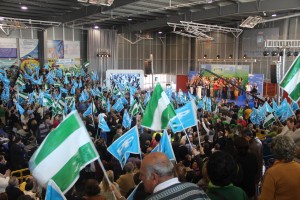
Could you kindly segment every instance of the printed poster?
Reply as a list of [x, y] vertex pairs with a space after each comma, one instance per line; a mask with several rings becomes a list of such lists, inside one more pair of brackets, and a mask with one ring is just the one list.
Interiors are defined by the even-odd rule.
[[39, 39], [19, 39], [20, 53], [20, 58], [38, 58], [38, 57]]
[[17, 58], [17, 45], [16, 38], [1, 38], [0, 47], [0, 58]]
[[64, 58], [64, 44], [63, 40], [48, 40], [47, 45], [47, 58], [50, 59], [59, 59]]

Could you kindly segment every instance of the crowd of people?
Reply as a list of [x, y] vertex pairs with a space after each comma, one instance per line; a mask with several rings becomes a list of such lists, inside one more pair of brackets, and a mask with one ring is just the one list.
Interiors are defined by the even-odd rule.
[[[67, 199], [85, 199], [89, 200], [112, 199], [126, 199], [135, 189], [134, 199], [210, 199], [214, 200], [233, 199], [298, 199], [300, 195], [297, 189], [300, 185], [298, 179], [300, 175], [300, 114], [299, 110], [285, 122], [278, 121], [266, 129], [262, 127], [251, 123], [250, 114], [252, 110], [247, 103], [239, 107], [233, 103], [229, 103], [225, 100], [218, 102], [216, 98], [212, 99], [211, 107], [218, 106], [212, 112], [199, 108], [197, 112], [199, 134], [196, 126], [188, 128], [185, 132], [173, 133], [170, 128], [168, 132], [177, 162], [172, 162], [162, 153], [150, 153], [159, 144], [162, 133], [153, 131], [141, 126], [144, 113], [141, 111], [132, 117], [131, 127], [137, 126], [139, 131], [140, 146], [143, 156], [131, 154], [123, 170], [118, 161], [107, 151], [107, 147], [127, 131], [122, 125], [123, 116], [125, 109], [130, 109], [130, 101], [134, 100], [144, 104], [148, 92], [138, 88], [133, 95], [126, 89], [122, 92], [115, 95], [94, 77], [88, 73], [88, 68], [83, 68], [74, 72], [58, 72], [61, 70], [55, 66], [51, 68], [42, 68], [38, 71], [34, 70], [20, 71], [13, 67], [2, 74], [10, 80], [8, 99], [2, 98], [0, 107], [2, 112], [0, 124], [1, 145], [0, 166], [0, 199], [17, 200], [28, 199], [45, 199], [45, 189], [41, 188], [34, 178], [30, 176], [20, 184], [16, 177], [10, 175], [11, 171], [22, 169], [28, 167], [28, 160], [37, 147], [54, 128], [58, 127], [64, 116], [74, 108], [73, 103], [81, 116], [100, 156], [111, 184], [107, 181], [102, 170], [97, 162], [92, 163], [82, 170], [79, 180], [65, 195]], [[206, 91], [203, 95], [210, 97], [226, 97], [222, 99], [236, 98], [240, 91], [223, 81], [206, 77], [198, 77], [198, 81], [205, 85]], [[46, 106], [37, 98], [31, 102], [29, 97], [20, 101], [20, 91], [37, 96], [48, 93], [55, 102], [65, 98], [66, 109], [59, 110], [52, 106]], [[112, 108], [108, 109], [108, 104], [113, 105], [121, 95], [128, 101], [119, 113]], [[98, 121], [97, 117], [102, 112], [111, 131], [105, 133], [98, 128]], [[84, 117], [83, 114], [93, 101], [97, 111], [90, 115]], [[21, 74], [25, 83], [21, 86], [17, 82]], [[242, 84], [243, 80], [237, 79], [230, 82], [237, 84]], [[35, 80], [42, 76], [42, 84], [35, 84]], [[88, 98], [83, 100], [81, 97], [82, 93], [89, 93]], [[21, 115], [16, 103], [20, 104], [24, 110]], [[4, 83], [0, 83], [1, 94], [5, 89]], [[96, 88], [101, 93], [94, 96]], [[262, 132], [263, 138], [257, 138]], [[68, 102], [69, 97], [75, 98]], [[182, 106], [175, 103], [174, 106]]]

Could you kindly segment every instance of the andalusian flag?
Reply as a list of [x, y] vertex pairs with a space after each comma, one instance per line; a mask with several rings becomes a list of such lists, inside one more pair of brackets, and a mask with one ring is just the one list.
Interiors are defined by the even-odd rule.
[[274, 123], [276, 121], [274, 115], [273, 114], [269, 114], [265, 119], [264, 122], [263, 127], [266, 128], [270, 125]]
[[46, 187], [48, 182], [52, 179], [63, 193], [66, 193], [75, 183], [79, 177], [80, 170], [98, 158], [98, 154], [84, 125], [77, 111], [70, 113], [62, 123], [57, 128], [50, 132], [38, 149], [34, 153], [29, 162], [29, 167], [32, 174], [38, 182], [40, 184], [44, 187]]
[[21, 98], [25, 99], [25, 100], [29, 98], [29, 97], [28, 93], [23, 92], [19, 91], [18, 96]]
[[298, 102], [300, 99], [300, 54], [294, 61], [288, 71], [283, 78], [280, 83], [280, 86], [288, 93], [290, 97], [293, 101]]
[[90, 63], [91, 62], [87, 61], [82, 64], [82, 65], [87, 68], [90, 64]]
[[169, 99], [160, 84], [158, 83], [155, 88], [151, 97], [147, 105], [142, 122], [142, 126], [146, 127], [152, 130], [158, 131], [167, 128], [169, 121], [172, 118], [176, 115], [175, 111], [171, 104]]

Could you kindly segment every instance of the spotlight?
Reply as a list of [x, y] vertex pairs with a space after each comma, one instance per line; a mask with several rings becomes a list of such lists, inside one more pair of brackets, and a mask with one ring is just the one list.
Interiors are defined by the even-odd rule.
[[299, 55], [299, 52], [297, 51], [295, 51], [294, 54], [295, 57]]
[[205, 60], [207, 57], [206, 53], [203, 57]]
[[270, 51], [264, 51], [263, 54], [263, 56], [269, 56], [270, 55]]
[[277, 15], [275, 12], [273, 15], [272, 13], [272, 17], [276, 17]]
[[159, 31], [158, 34], [162, 34], [162, 31]]
[[22, 10], [27, 10], [29, 8], [27, 6], [23, 5], [21, 7]]
[[132, 21], [133, 20], [130, 16], [128, 19], [128, 21]]
[[283, 51], [280, 51], [279, 54], [279, 56], [283, 56]]
[[292, 56], [292, 52], [290, 51], [288, 51], [286, 55], [288, 56], [286, 57], [288, 57]]
[[247, 55], [245, 53], [243, 57], [245, 60], [247, 57]]
[[271, 54], [273, 56], [278, 56], [278, 51], [272, 51]]
[[94, 28], [95, 29], [99, 29], [99, 26], [95, 25]]
[[217, 55], [217, 59], [220, 59], [220, 55]]
[[232, 54], [230, 54], [228, 58], [231, 59], [232, 59]]

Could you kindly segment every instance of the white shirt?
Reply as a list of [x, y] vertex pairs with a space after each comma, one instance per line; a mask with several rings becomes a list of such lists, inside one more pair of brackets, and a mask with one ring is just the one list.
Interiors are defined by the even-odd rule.
[[0, 190], [1, 194], [3, 192], [5, 192], [5, 190], [8, 185], [9, 177], [3, 178], [5, 177], [0, 177]]
[[180, 183], [177, 177], [170, 179], [164, 182], [157, 185], [154, 189], [153, 193], [155, 193], [171, 186], [175, 184]]

